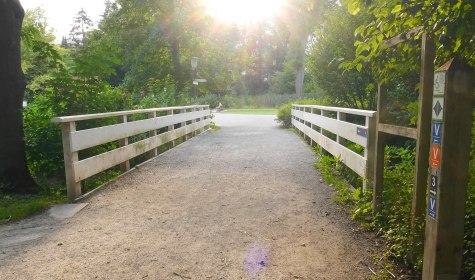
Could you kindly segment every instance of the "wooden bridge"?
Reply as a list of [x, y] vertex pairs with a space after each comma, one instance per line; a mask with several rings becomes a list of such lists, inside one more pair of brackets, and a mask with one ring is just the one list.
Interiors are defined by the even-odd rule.
[[[195, 105], [54, 118], [52, 122], [61, 123], [68, 194], [70, 202], [87, 203], [87, 207], [72, 218], [49, 213], [0, 228], [0, 274], [8, 279], [60, 279], [64, 278], [141, 279], [367, 279], [372, 265], [369, 255], [374, 249], [374, 240], [362, 234], [331, 201], [332, 189], [325, 185], [313, 168], [314, 154], [292, 131], [281, 129], [271, 116], [217, 115], [216, 122], [223, 128], [218, 132], [209, 132], [212, 116], [208, 105]], [[384, 109], [378, 112], [335, 107], [292, 105], [292, 124], [312, 146], [316, 144], [335, 156], [363, 179], [363, 191], [369, 185], [373, 191], [373, 208], [377, 211], [381, 201], [384, 160], [384, 134], [391, 134], [416, 139], [419, 152], [430, 148], [418, 143], [426, 141], [428, 121], [420, 123], [417, 129], [384, 124]], [[459, 245], [463, 240], [463, 204], [454, 204], [449, 191], [439, 198], [437, 190], [447, 188], [448, 178], [455, 178], [457, 188], [466, 188], [466, 166], [468, 162], [470, 119], [466, 118], [458, 130], [441, 122], [456, 123], [458, 112], [454, 109], [471, 103], [452, 105], [462, 100], [455, 91], [452, 95], [434, 97], [436, 134], [431, 147], [437, 146], [452, 165], [445, 165], [439, 153], [431, 156], [431, 189], [432, 200], [427, 213], [426, 237], [424, 275], [436, 275], [434, 264], [444, 258], [437, 258], [435, 239], [453, 254], [455, 262], [444, 268], [446, 279], [456, 279], [461, 259]], [[413, 206], [413, 219], [424, 215], [428, 158], [418, 154], [415, 198]], [[107, 184], [96, 195], [82, 194], [81, 181], [116, 166], [127, 174]], [[437, 214], [449, 224], [455, 220], [435, 202], [438, 198], [447, 209], [456, 209], [456, 228], [442, 228], [437, 222]], [[131, 170], [130, 162], [138, 157], [148, 160]], [[379, 110], [384, 99], [384, 91], [380, 85]], [[448, 238], [441, 239], [433, 233], [439, 230]], [[470, 108], [463, 108], [463, 117], [471, 114]], [[462, 169], [451, 168], [456, 161]], [[445, 86], [453, 78], [449, 72]], [[446, 183], [437, 184], [438, 177]], [[440, 134], [442, 125], [446, 134]], [[442, 177], [444, 171], [451, 176]]]
[[[154, 110], [139, 113], [150, 115], [134, 122], [132, 112], [110, 113], [101, 117], [129, 116], [127, 124], [111, 124], [113, 128], [89, 128], [76, 131], [68, 130], [76, 122], [86, 120], [86, 116], [55, 119], [63, 122], [69, 142], [64, 145], [72, 153], [70, 165], [74, 171], [68, 178], [74, 178], [73, 193], [85, 171], [104, 169], [101, 158], [113, 158], [120, 164], [131, 149], [149, 154], [162, 143], [175, 141], [175, 147], [130, 171], [91, 195], [79, 199], [77, 205], [87, 202], [87, 206], [73, 217], [60, 221], [46, 214], [0, 228], [0, 275], [6, 279], [291, 279], [368, 279], [375, 267], [370, 256], [378, 248], [372, 238], [358, 229], [358, 225], [349, 221], [347, 214], [332, 201], [333, 188], [326, 185], [313, 167], [315, 160], [314, 152], [292, 131], [280, 128], [274, 116], [254, 116], [217, 114], [213, 121], [222, 128], [218, 131], [202, 131], [211, 121], [209, 109], [202, 106]], [[116, 141], [131, 132], [148, 134], [112, 151], [85, 159], [75, 155], [81, 147], [90, 146], [77, 142], [84, 134], [89, 143], [100, 144], [106, 139]], [[107, 130], [116, 136], [107, 138], [100, 133]], [[189, 139], [179, 144], [178, 134]], [[147, 145], [135, 144], [147, 140]], [[193, 132], [201, 134], [191, 138]]]

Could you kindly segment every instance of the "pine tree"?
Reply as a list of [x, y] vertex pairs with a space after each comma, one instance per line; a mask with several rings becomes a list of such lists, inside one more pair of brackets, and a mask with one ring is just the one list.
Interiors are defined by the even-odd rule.
[[77, 49], [81, 48], [85, 43], [87, 39], [87, 33], [92, 30], [94, 25], [92, 21], [82, 7], [73, 20], [73, 25], [69, 35], [70, 39], [70, 46]]

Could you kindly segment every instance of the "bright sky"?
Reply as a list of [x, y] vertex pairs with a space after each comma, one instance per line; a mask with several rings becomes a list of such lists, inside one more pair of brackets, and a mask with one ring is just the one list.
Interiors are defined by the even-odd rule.
[[54, 33], [56, 37], [56, 42], [60, 42], [62, 36], [67, 36], [71, 29], [72, 19], [82, 7], [92, 20], [97, 27], [97, 22], [101, 19], [101, 15], [104, 11], [104, 0], [79, 0], [81, 1], [73, 0], [20, 0], [21, 3], [25, 10], [35, 8], [39, 6], [42, 7], [48, 20], [48, 25], [54, 29]]
[[216, 18], [223, 21], [233, 22], [243, 24], [250, 24], [265, 20], [279, 14], [287, 1], [285, 0], [202, 0], [207, 7], [207, 13]]

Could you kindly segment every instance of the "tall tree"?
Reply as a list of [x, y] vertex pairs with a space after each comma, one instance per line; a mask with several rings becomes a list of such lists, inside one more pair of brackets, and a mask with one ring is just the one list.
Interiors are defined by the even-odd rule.
[[0, 130], [2, 135], [0, 138], [0, 190], [30, 193], [34, 191], [36, 185], [29, 172], [26, 162], [22, 112], [22, 106], [25, 88], [25, 80], [21, 68], [20, 39], [22, 23], [24, 15], [24, 11], [19, 0], [0, 0], [0, 108]]
[[330, 5], [322, 8], [323, 15], [321, 24], [316, 28], [315, 35], [315, 39], [310, 49], [306, 64], [312, 80], [323, 90], [325, 95], [331, 103], [336, 105], [354, 108], [367, 109], [375, 109], [376, 83], [373, 79], [370, 70], [365, 68], [359, 70], [353, 69], [345, 71], [339, 67], [340, 62], [344, 60], [351, 60], [355, 58], [354, 33], [355, 28], [361, 25], [369, 20], [370, 16], [366, 14], [361, 13], [357, 16], [353, 16], [348, 13], [346, 9], [338, 4]]
[[93, 22], [92, 21], [85, 11], [81, 7], [81, 9], [74, 18], [73, 20], [73, 24], [72, 28], [70, 32], [71, 45], [75, 48], [81, 48], [85, 43], [87, 39], [87, 33], [92, 30], [93, 26]]

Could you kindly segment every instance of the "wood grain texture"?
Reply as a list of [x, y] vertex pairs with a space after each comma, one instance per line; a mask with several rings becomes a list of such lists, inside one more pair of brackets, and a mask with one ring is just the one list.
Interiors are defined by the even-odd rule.
[[142, 154], [171, 141], [178, 139], [178, 138], [202, 128], [207, 124], [203, 121], [187, 125], [172, 131], [166, 132], [150, 138], [140, 141], [134, 143], [99, 155], [73, 163], [75, 173], [75, 181], [78, 182], [127, 160]]

